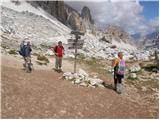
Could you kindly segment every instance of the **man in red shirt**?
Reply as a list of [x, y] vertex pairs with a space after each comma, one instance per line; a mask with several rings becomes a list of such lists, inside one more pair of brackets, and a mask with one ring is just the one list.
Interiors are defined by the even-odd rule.
[[55, 70], [62, 71], [62, 67], [61, 69], [62, 65], [62, 60], [64, 52], [64, 48], [61, 41], [60, 41], [57, 43], [59, 44], [53, 47], [54, 48], [54, 52], [56, 56], [55, 61]]

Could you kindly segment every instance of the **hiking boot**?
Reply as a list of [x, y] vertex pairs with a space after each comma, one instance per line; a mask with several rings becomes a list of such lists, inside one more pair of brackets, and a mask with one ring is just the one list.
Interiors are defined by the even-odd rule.
[[116, 83], [113, 87], [114, 90], [117, 91], [117, 85]]
[[117, 86], [117, 90], [116, 90], [118, 94], [121, 94], [122, 92], [122, 84], [118, 83]]
[[23, 66], [25, 70], [26, 67], [26, 64], [24, 62]]

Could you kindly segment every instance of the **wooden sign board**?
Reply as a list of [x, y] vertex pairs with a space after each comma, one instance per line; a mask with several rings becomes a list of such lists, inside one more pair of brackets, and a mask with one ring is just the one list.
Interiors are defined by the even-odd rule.
[[[73, 40], [69, 39], [68, 42], [68, 44], [72, 44], [75, 43], [75, 40]], [[84, 40], [79, 40], [78, 39], [77, 44], [84, 43]]]
[[71, 34], [78, 35], [84, 35], [84, 33], [77, 31], [71, 31]]
[[[72, 44], [68, 44], [68, 49], [75, 49], [75, 43], [70, 43]], [[78, 43], [77, 45], [77, 49], [82, 49], [83, 47], [83, 43]]]
[[[68, 39], [68, 49], [75, 49], [75, 42], [76, 44], [75, 40], [76, 39]], [[77, 43], [77, 49], [82, 49], [83, 48], [84, 40], [78, 40]]]
[[[68, 49], [75, 49], [75, 46], [69, 46]], [[82, 49], [84, 47], [82, 46], [77, 46], [77, 49]]]

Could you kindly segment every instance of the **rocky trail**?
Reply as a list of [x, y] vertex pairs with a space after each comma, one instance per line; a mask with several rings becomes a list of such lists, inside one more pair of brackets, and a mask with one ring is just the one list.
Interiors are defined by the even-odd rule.
[[[4, 118], [158, 118], [158, 108], [155, 108], [155, 104], [152, 102], [147, 103], [144, 101], [139, 102], [131, 98], [137, 98], [138, 94], [134, 92], [134, 88], [130, 91], [126, 85], [125, 90], [123, 94], [119, 95], [114, 90], [106, 88], [94, 88], [86, 87], [75, 85], [70, 82], [61, 79], [63, 73], [58, 73], [52, 70], [53, 66], [53, 62], [46, 66], [40, 66], [35, 64], [33, 73], [25, 73], [21, 66], [23, 61], [20, 57], [15, 57], [6, 55], [2, 55], [1, 73], [1, 94], [2, 98], [1, 105], [2, 110], [1, 111], [1, 117]], [[69, 66], [73, 64], [68, 61], [64, 60], [64, 70], [73, 70]], [[113, 83], [102, 75], [101, 77], [106, 81], [104, 82]]]

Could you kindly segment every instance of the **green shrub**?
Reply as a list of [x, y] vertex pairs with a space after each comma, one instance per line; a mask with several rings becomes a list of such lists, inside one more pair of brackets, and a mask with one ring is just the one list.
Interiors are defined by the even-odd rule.
[[18, 54], [16, 50], [12, 49], [14, 50], [11, 50], [7, 53], [15, 55]]
[[49, 63], [49, 62], [48, 58], [43, 55], [38, 55], [37, 58], [37, 60], [47, 62], [45, 63]]
[[155, 68], [158, 69], [158, 66], [154, 64], [148, 64], [148, 65], [141, 67], [146, 71], [153, 72], [151, 71]]

